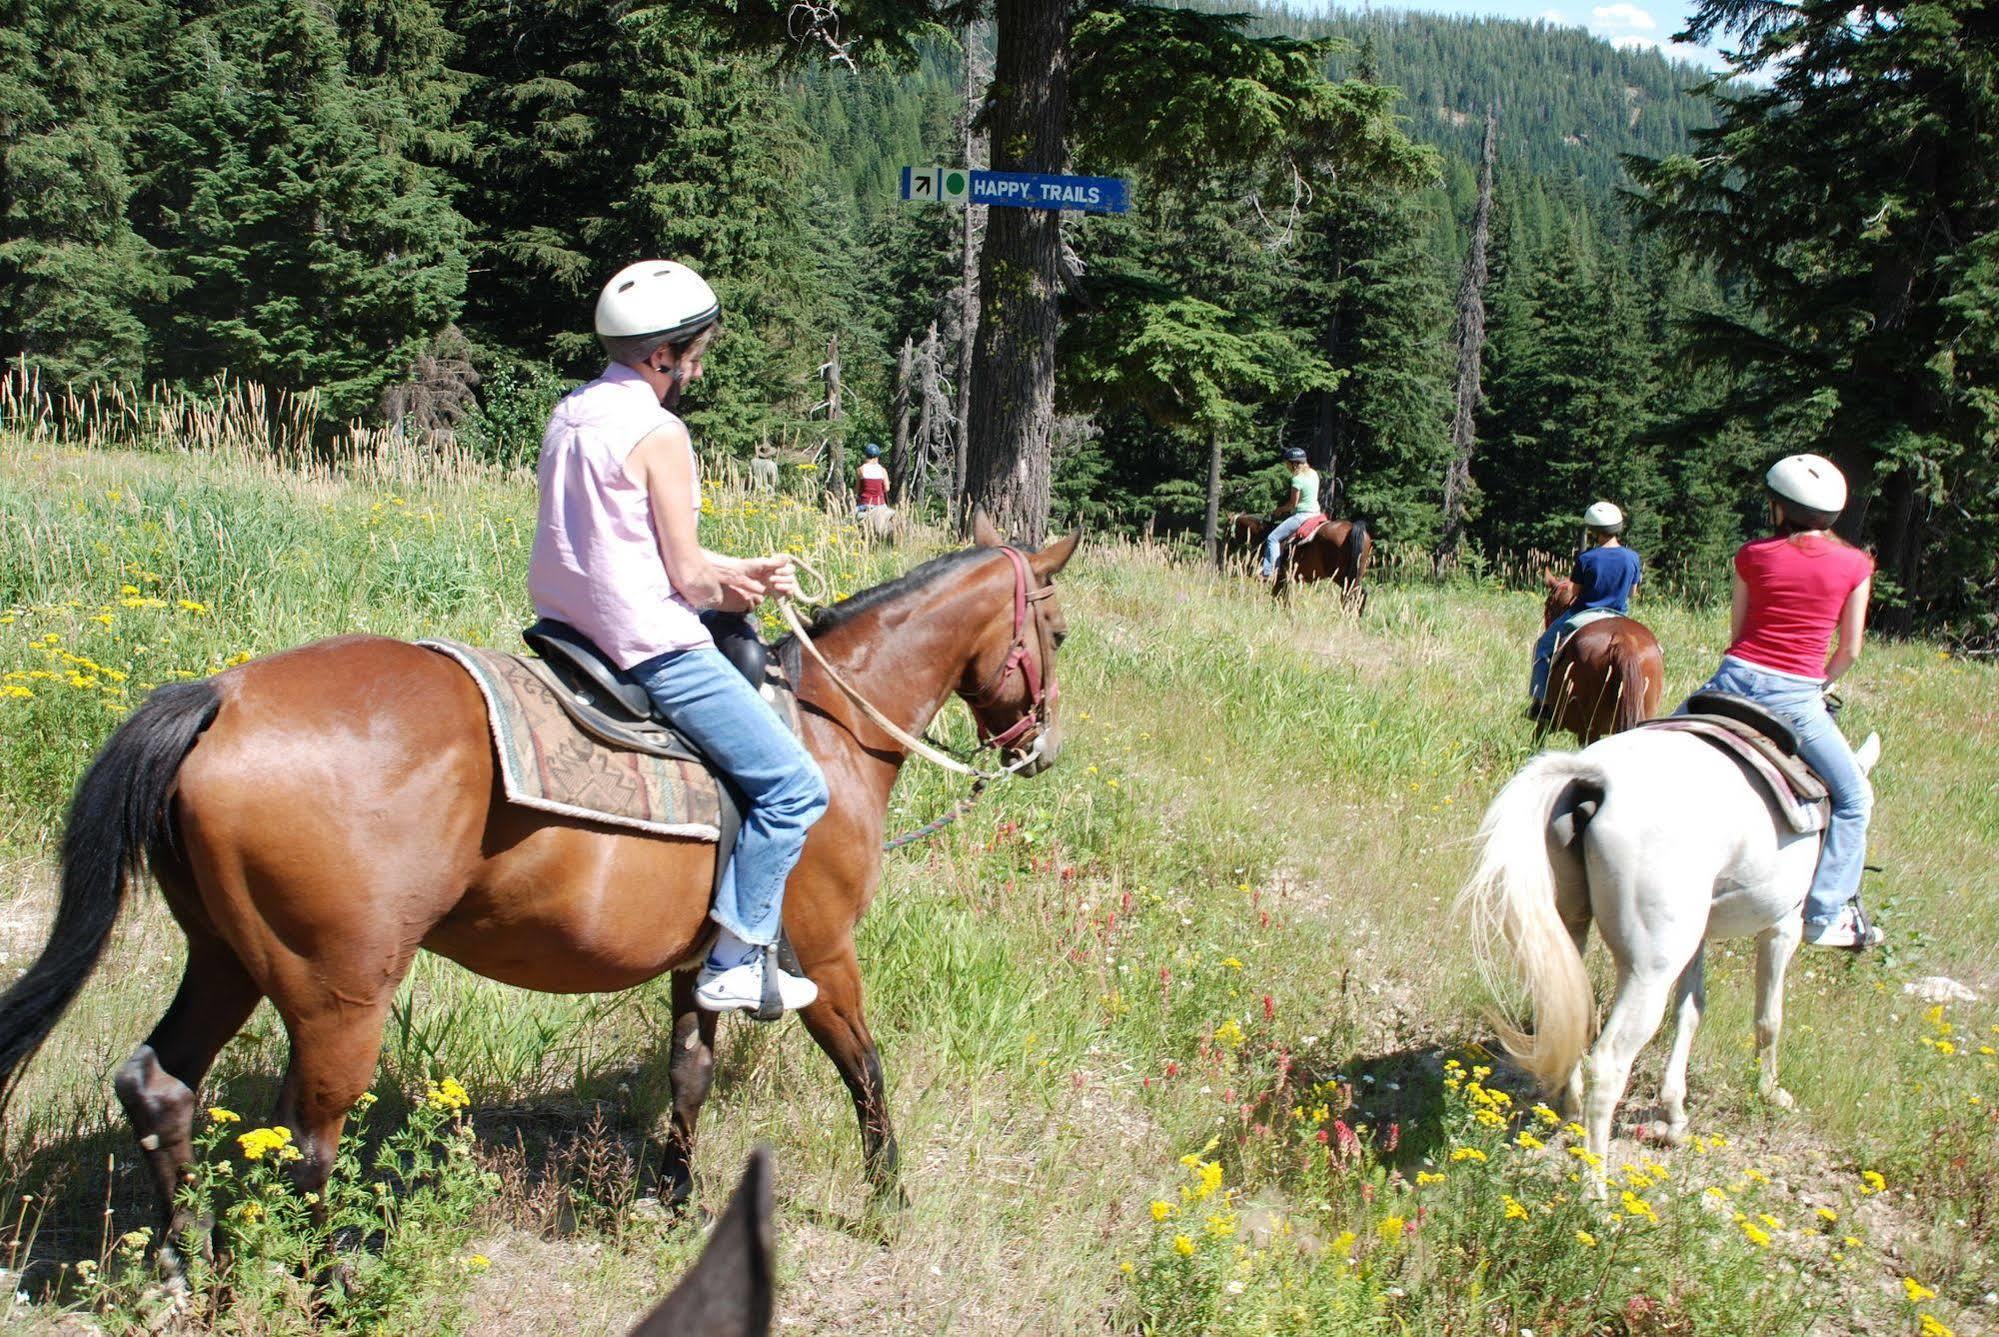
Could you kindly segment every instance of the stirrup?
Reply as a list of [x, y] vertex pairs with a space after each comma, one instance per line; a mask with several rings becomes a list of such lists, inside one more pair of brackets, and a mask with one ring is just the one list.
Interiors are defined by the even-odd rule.
[[761, 960], [761, 999], [758, 1007], [749, 1013], [750, 1019], [760, 1022], [773, 1022], [782, 1018], [785, 1010], [782, 1004], [778, 981], [779, 966], [777, 949], [773, 944], [759, 949]]

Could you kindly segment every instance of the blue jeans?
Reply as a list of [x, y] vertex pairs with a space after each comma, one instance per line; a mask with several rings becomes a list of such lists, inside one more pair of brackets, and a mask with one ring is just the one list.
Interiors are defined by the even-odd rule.
[[1536, 640], [1530, 680], [1530, 699], [1537, 703], [1545, 700], [1552, 660], [1557, 642], [1566, 632], [1573, 618], [1585, 610], [1578, 608], [1572, 608], [1552, 622]]
[[826, 810], [829, 789], [816, 762], [746, 679], [712, 645], [660, 655], [629, 670], [665, 715], [735, 786], [747, 804], [733, 857], [720, 880], [710, 917], [748, 944], [772, 945], [779, 937], [783, 891], [812, 825]]
[[1728, 656], [1701, 690], [1727, 691], [1754, 700], [1788, 722], [1797, 733], [1800, 755], [1828, 786], [1833, 809], [1803, 914], [1808, 929], [1831, 922], [1859, 892], [1864, 865], [1866, 833], [1873, 801], [1872, 790], [1849, 745], [1824, 703], [1821, 684], [1817, 680], [1766, 670]]
[[1274, 573], [1281, 545], [1295, 534], [1315, 512], [1309, 513], [1294, 512], [1278, 524], [1267, 537], [1260, 573], [1267, 578]]

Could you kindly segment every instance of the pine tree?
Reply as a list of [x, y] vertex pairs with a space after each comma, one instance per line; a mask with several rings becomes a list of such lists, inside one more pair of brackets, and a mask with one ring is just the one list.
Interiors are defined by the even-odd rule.
[[124, 82], [132, 70], [132, 38], [145, 24], [149, 0], [0, 0], [0, 358], [24, 357], [54, 383], [137, 382], [145, 368], [148, 341], [142, 310], [169, 290], [159, 256], [133, 232], [126, 213], [132, 192], [132, 126], [123, 102]]
[[159, 56], [143, 95], [149, 111], [142, 137], [151, 168], [137, 206], [143, 231], [161, 248], [180, 291], [152, 316], [163, 335], [161, 365], [167, 376], [194, 385], [222, 373], [293, 391], [318, 389], [333, 421], [364, 412], [454, 315], [466, 280], [463, 225], [435, 175], [416, 170], [366, 124], [382, 117], [364, 107], [394, 95], [382, 86], [364, 94], [346, 68], [344, 39], [324, 10], [272, 0], [250, 0], [249, 5], [211, 12], [193, 4], [165, 12], [157, 38]]
[[1734, 392], [1721, 417], [1760, 430], [1777, 423], [1797, 426], [1802, 442], [1839, 462], [1855, 489], [1842, 527], [1878, 543], [1877, 597], [1887, 604], [1884, 625], [1906, 628], [1920, 612], [1975, 627], [1991, 615], [1977, 592], [1990, 589], [1999, 534], [1999, 494], [1991, 461], [1999, 434], [1999, 341], [1995, 341], [1993, 237], [1999, 230], [1999, 27], [1981, 0], [1897, 0], [1858, 7], [1819, 0], [1774, 7], [1755, 0], [1705, 0], [1689, 25], [1693, 41], [1733, 34], [1742, 49], [1731, 64], [1765, 82], [1702, 90], [1721, 118], [1716, 129], [1696, 132], [1694, 152], [1636, 162], [1642, 221], [1749, 291], [1755, 314], [1713, 313], [1690, 326], [1689, 355], [1732, 378]]

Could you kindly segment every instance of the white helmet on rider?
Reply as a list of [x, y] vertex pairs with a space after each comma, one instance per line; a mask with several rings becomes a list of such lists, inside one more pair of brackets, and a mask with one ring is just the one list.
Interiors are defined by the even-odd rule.
[[1824, 457], [1813, 454], [1797, 454], [1780, 459], [1768, 471], [1765, 478], [1766, 488], [1779, 499], [1824, 516], [1835, 517], [1845, 508], [1848, 493], [1846, 481], [1837, 467]]
[[1582, 517], [1584, 526], [1590, 529], [1613, 533], [1620, 531], [1625, 523], [1625, 516], [1619, 507], [1608, 501], [1597, 501], [1587, 508]]
[[689, 266], [670, 260], [646, 260], [621, 269], [602, 289], [595, 308], [595, 332], [613, 354], [641, 343], [657, 346], [686, 341], [721, 318], [720, 302], [710, 285]]

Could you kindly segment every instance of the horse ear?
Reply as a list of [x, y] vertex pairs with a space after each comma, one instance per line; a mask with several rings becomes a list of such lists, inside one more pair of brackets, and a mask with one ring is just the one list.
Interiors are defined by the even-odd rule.
[[718, 1337], [761, 1337], [769, 1331], [774, 1304], [774, 1248], [771, 1218], [774, 1198], [770, 1149], [760, 1146], [754, 1151], [742, 1179], [700, 1257], [675, 1288], [632, 1332], [630, 1337], [674, 1337], [696, 1333]]
[[1062, 570], [1073, 556], [1080, 542], [1082, 530], [1079, 525], [1066, 536], [1049, 544], [1031, 556], [1030, 562], [1037, 574], [1045, 580], [1051, 579]]
[[976, 545], [982, 547], [998, 547], [1005, 546], [1005, 540], [982, 507], [975, 507], [972, 517], [972, 536]]
[[1547, 589], [1551, 591], [1561, 582], [1562, 578], [1553, 570], [1544, 571], [1544, 583]]

